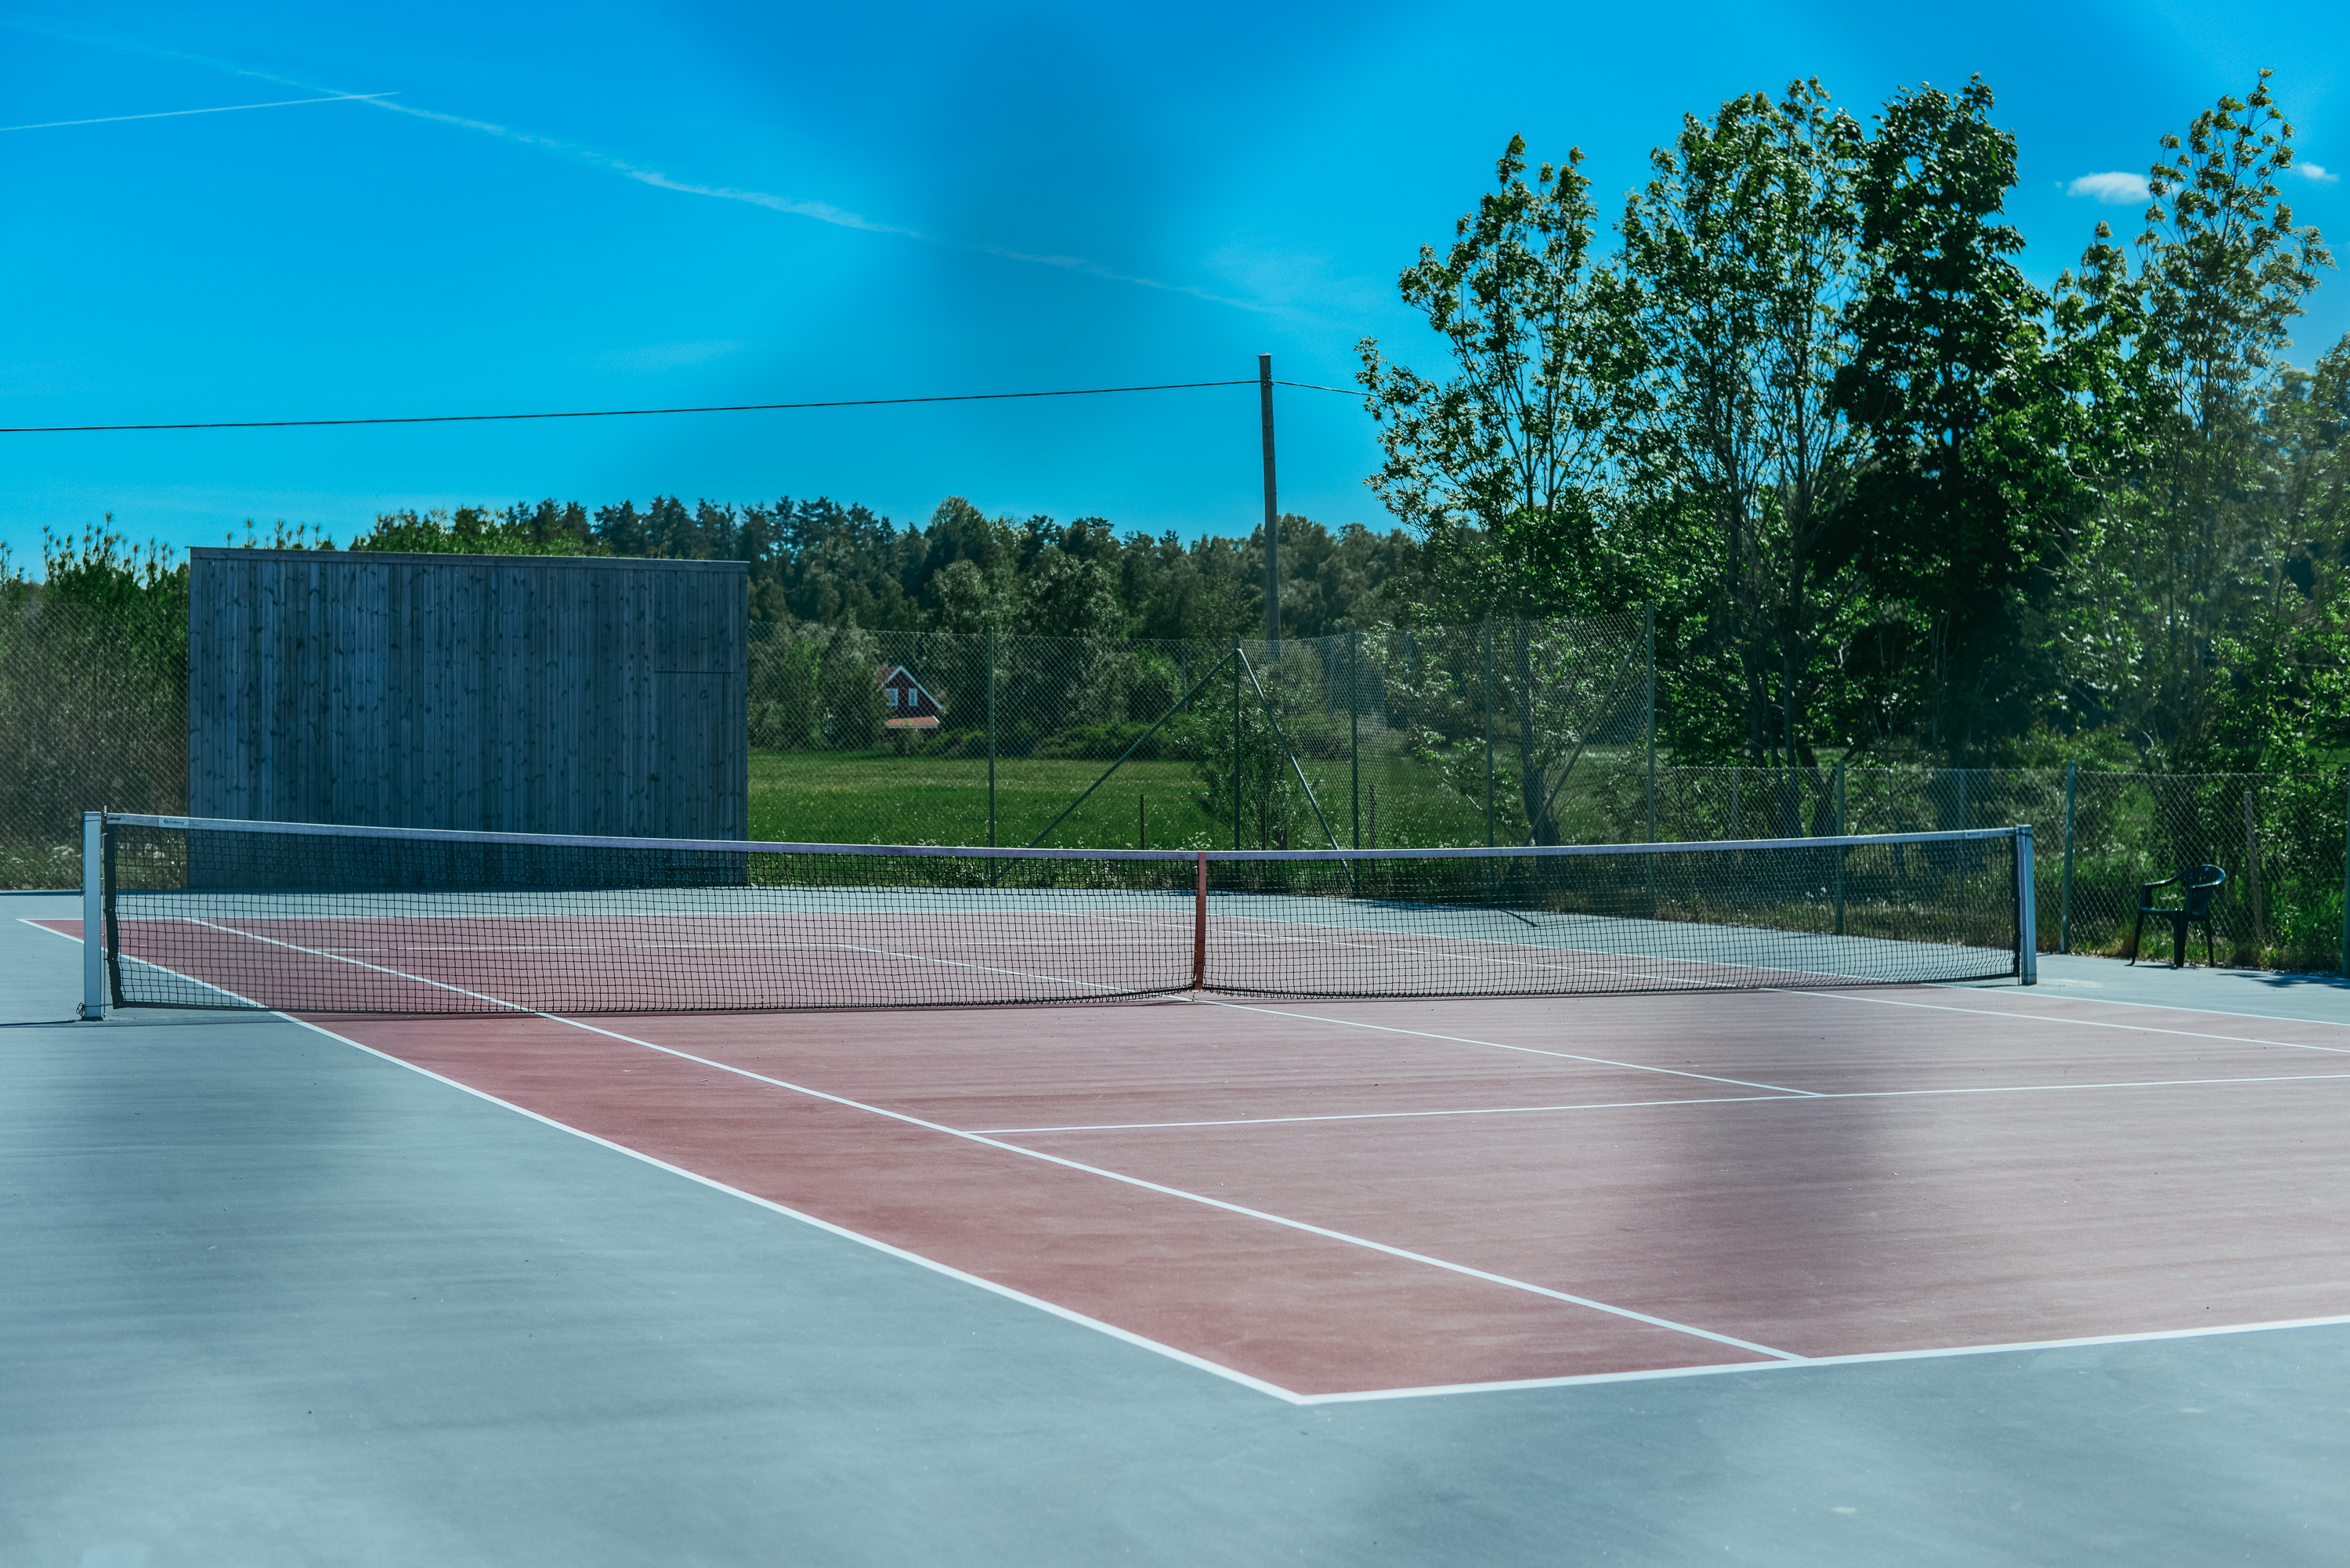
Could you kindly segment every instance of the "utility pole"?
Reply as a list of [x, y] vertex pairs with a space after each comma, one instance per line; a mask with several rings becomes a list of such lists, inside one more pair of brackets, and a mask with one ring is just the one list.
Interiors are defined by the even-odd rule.
[[1269, 353], [1258, 355], [1260, 389], [1264, 509], [1265, 571], [1265, 633], [1269, 659], [1279, 659], [1280, 621], [1279, 613], [1278, 512], [1276, 484], [1272, 357]]

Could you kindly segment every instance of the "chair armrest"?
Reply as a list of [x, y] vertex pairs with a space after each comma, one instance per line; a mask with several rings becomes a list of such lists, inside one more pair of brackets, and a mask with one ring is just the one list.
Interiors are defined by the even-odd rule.
[[2176, 884], [2180, 879], [2176, 876], [2157, 881], [2142, 883], [2139, 888], [2141, 898], [2147, 893], [2159, 888]]

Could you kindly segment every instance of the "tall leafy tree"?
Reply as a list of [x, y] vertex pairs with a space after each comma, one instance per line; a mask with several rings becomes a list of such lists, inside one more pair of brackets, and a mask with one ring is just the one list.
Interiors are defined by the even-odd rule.
[[[1688, 116], [1677, 142], [1652, 154], [1652, 179], [1627, 201], [1621, 234], [1651, 392], [1633, 449], [1641, 493], [1646, 576], [1695, 622], [1677, 684], [1692, 696], [1711, 673], [1711, 701], [1749, 757], [1809, 755], [1804, 713], [1829, 670], [1822, 658], [1847, 601], [1822, 591], [1835, 565], [1823, 547], [1851, 456], [1851, 431], [1833, 396], [1834, 375], [1850, 356], [1844, 312], [1854, 284], [1860, 130], [1815, 81], [1793, 83], [1778, 103], [1759, 93], [1726, 101], [1710, 121]], [[1667, 561], [1656, 558], [1657, 534], [1692, 519], [1700, 524]]]
[[1449, 376], [1429, 376], [1387, 358], [1374, 337], [1361, 340], [1358, 376], [1386, 456], [1369, 484], [1424, 544], [1429, 588], [1423, 609], [1433, 616], [1522, 615], [1586, 607], [1607, 595], [1601, 527], [1617, 439], [1638, 394], [1625, 292], [1618, 276], [1593, 255], [1595, 213], [1577, 149], [1561, 165], [1541, 164], [1529, 182], [1524, 140], [1514, 136], [1496, 165], [1496, 187], [1457, 223], [1454, 243], [1441, 254], [1428, 245], [1399, 281], [1401, 296], [1440, 336], [1451, 360]]
[[2281, 628], [2285, 562], [2301, 547], [2273, 476], [2295, 412], [2281, 357], [2306, 296], [2331, 258], [2315, 228], [2297, 226], [2278, 182], [2293, 163], [2293, 129], [2275, 104], [2263, 69], [2244, 99], [2224, 96], [2193, 120], [2185, 138], [2167, 136], [2147, 180], [2152, 198], [2137, 244], [2139, 331], [2132, 367], [2146, 405], [2148, 453], [2142, 472], [2112, 508], [2110, 579], [2130, 594], [2117, 649], [2129, 666], [2116, 681], [2122, 715], [2154, 755], [2182, 760], [2246, 760], [2247, 731], [2227, 742], [2221, 722], [2264, 656], [2251, 652], [2264, 626]]
[[1865, 274], [1851, 314], [1854, 355], [1837, 375], [1838, 402], [1871, 448], [1843, 529], [1843, 545], [1891, 612], [1868, 653], [1884, 682], [1914, 695], [1884, 713], [1887, 728], [1910, 728], [1930, 752], [1958, 761], [2030, 722], [2032, 702], [2049, 682], [2029, 654], [2042, 630], [2033, 610], [2052, 597], [2072, 517], [2068, 485], [2048, 493], [2048, 474], [2033, 472], [2031, 430], [2051, 391], [2042, 372], [2049, 299], [2024, 278], [2013, 260], [2024, 239], [2003, 217], [2004, 196], [2015, 182], [2016, 139], [1991, 123], [1992, 92], [1978, 77], [1958, 92], [1903, 88], [1887, 104], [1863, 152], [1858, 183]]

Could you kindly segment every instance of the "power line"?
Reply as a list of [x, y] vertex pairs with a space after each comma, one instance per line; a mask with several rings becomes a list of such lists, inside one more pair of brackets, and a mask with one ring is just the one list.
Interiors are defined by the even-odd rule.
[[[855, 408], [1118, 394], [1260, 384], [1253, 379], [1050, 390], [750, 404], [534, 412], [265, 421], [0, 427], [0, 434], [117, 432], [134, 431], [307, 428], [627, 417], [743, 411], [768, 411], [837, 408]], [[1357, 396], [1359, 390], [1280, 380], [1276, 385]]]

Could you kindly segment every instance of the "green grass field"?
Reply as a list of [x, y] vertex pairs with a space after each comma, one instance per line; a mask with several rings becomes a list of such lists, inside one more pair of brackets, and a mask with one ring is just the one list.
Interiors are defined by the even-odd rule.
[[[755, 840], [979, 846], [988, 842], [987, 762], [978, 759], [876, 753], [753, 753], [750, 763], [750, 831]], [[1127, 763], [1051, 835], [1049, 846], [1132, 848], [1138, 842], [1139, 805], [1147, 807], [1150, 847], [1231, 847], [1230, 815], [1210, 816], [1191, 763], [1158, 761]], [[1378, 791], [1378, 841], [1386, 847], [1483, 843], [1482, 807], [1449, 790], [1424, 767], [1408, 759], [1365, 757], [1363, 842], [1370, 843], [1370, 794]], [[1107, 764], [1093, 760], [1000, 759], [996, 765], [997, 844], [1026, 845], [1100, 774]], [[1306, 764], [1331, 826], [1343, 845], [1352, 841], [1348, 771], [1344, 759]], [[1256, 846], [1252, 817], [1243, 844]]]

